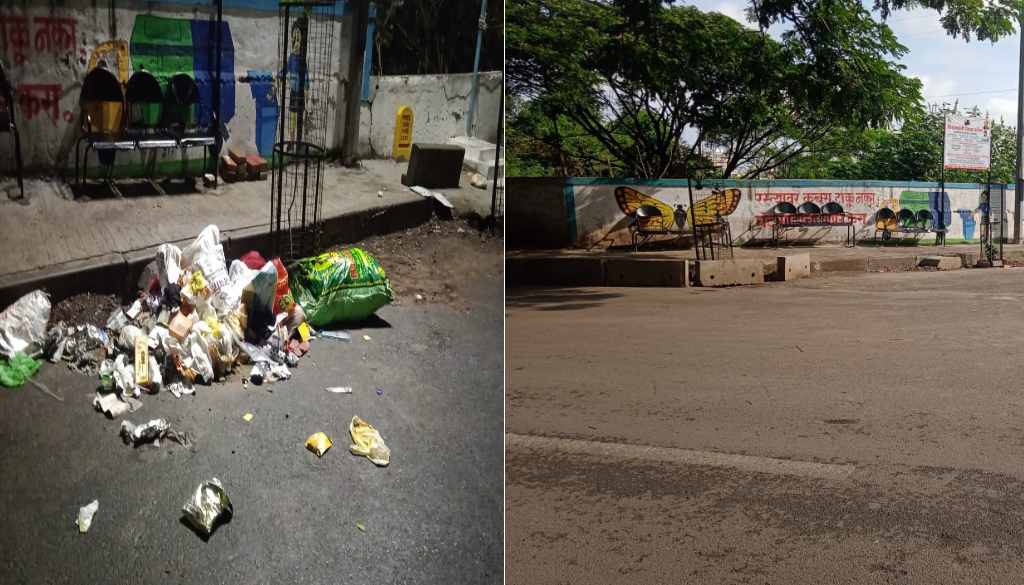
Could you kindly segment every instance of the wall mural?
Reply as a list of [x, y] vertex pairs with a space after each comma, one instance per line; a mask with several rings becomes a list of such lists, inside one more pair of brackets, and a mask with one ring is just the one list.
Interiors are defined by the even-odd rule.
[[[695, 208], [700, 219], [702, 206], [720, 205], [727, 193], [735, 193], [720, 215], [727, 219], [737, 244], [771, 240], [776, 223], [786, 226], [786, 239], [810, 242], [837, 242], [845, 240], [851, 222], [858, 240], [884, 236], [883, 226], [891, 237], [930, 240], [935, 238], [934, 225], [946, 225], [946, 243], [972, 240], [977, 237], [983, 186], [979, 185], [948, 185], [945, 192], [925, 187], [906, 187], [906, 182], [877, 186], [853, 182], [753, 181], [725, 188], [705, 184], [701, 189], [694, 189]], [[651, 205], [659, 209], [671, 227], [675, 227], [672, 218], [677, 205], [688, 207], [689, 197], [685, 180], [635, 181], [616, 184], [609, 180], [570, 179], [574, 217], [569, 218], [577, 227], [577, 244], [586, 247], [629, 243], [627, 215], [642, 205]], [[784, 218], [778, 212], [783, 210], [796, 214]], [[803, 225], [799, 217], [812, 218]], [[892, 220], [883, 219], [891, 212]]]

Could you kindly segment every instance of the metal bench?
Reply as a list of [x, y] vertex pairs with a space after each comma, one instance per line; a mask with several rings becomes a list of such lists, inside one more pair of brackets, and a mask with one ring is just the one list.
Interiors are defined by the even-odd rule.
[[786, 230], [813, 227], [845, 227], [847, 232], [846, 245], [852, 248], [856, 243], [856, 232], [854, 222], [839, 203], [830, 202], [821, 207], [812, 202], [806, 202], [797, 207], [788, 202], [780, 202], [772, 210], [772, 241], [777, 248], [781, 237]]

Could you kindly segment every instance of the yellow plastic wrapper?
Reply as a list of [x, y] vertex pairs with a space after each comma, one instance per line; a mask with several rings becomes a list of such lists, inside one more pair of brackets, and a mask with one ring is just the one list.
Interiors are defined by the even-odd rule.
[[367, 457], [370, 461], [379, 466], [387, 466], [390, 461], [390, 450], [384, 442], [379, 432], [370, 424], [357, 416], [353, 416], [349, 429], [353, 444], [350, 447], [351, 454]]
[[192, 272], [189, 286], [194, 295], [198, 295], [207, 289], [207, 283], [201, 271], [197, 270]]
[[326, 434], [322, 432], [317, 432], [308, 438], [305, 444], [306, 448], [315, 454], [320, 457], [332, 446], [332, 442]]
[[204, 321], [209, 327], [214, 338], [219, 339], [221, 336], [221, 326], [219, 321], [215, 315], [211, 315], [206, 317]]

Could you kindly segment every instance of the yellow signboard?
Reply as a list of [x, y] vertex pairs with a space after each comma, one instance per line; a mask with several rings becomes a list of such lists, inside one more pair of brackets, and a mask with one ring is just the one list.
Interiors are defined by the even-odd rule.
[[394, 135], [394, 139], [392, 157], [397, 160], [405, 160], [409, 159], [411, 152], [414, 114], [412, 109], [406, 106], [401, 106], [397, 111]]

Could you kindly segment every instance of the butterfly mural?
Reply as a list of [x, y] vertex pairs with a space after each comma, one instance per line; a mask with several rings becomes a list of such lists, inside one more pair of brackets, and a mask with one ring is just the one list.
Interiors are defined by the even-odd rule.
[[[618, 187], [615, 191], [615, 197], [618, 205], [624, 214], [631, 216], [643, 206], [651, 206], [657, 208], [661, 213], [660, 217], [637, 218], [646, 230], [661, 230], [682, 229], [684, 225], [679, 225], [675, 218], [675, 210], [668, 204], [654, 197], [628, 187]], [[737, 209], [742, 193], [737, 187], [728, 189], [712, 190], [712, 194], [694, 203], [693, 208], [685, 212], [684, 223], [694, 224], [695, 219], [697, 225], [711, 224], [717, 222], [718, 218], [727, 216]]]

